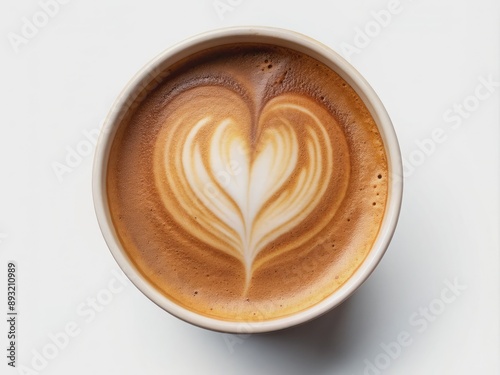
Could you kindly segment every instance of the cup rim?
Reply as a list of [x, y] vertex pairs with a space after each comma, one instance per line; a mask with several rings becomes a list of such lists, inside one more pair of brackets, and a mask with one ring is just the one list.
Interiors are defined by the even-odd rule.
[[[371, 274], [381, 260], [387, 249], [396, 228], [402, 201], [403, 183], [402, 159], [396, 134], [389, 116], [377, 94], [356, 69], [335, 51], [314, 39], [294, 31], [272, 27], [252, 26], [239, 26], [212, 30], [189, 38], [167, 49], [146, 64], [128, 83], [114, 102], [105, 120], [97, 142], [92, 175], [93, 202], [99, 226], [106, 243], [112, 255], [124, 273], [140, 291], [161, 308], [180, 319], [200, 327], [216, 331], [230, 333], [256, 333], [274, 331], [304, 323], [322, 315], [340, 304], [355, 292]], [[175, 303], [155, 288], [135, 267], [123, 248], [115, 231], [108, 208], [106, 185], [107, 166], [110, 148], [119, 123], [146, 85], [150, 83], [168, 66], [194, 53], [211, 47], [236, 42], [248, 42], [267, 43], [284, 46], [304, 53], [324, 63], [342, 77], [358, 94], [370, 112], [376, 123], [382, 138], [388, 162], [388, 200], [383, 220], [376, 239], [369, 253], [353, 275], [339, 288], [320, 302], [294, 314], [265, 321], [251, 322], [225, 321], [209, 317], [193, 312]]]

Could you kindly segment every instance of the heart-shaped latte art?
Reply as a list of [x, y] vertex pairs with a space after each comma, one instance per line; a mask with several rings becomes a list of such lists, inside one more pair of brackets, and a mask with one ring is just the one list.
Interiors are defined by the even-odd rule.
[[[338, 191], [345, 193], [349, 171], [335, 164], [334, 147], [342, 148], [343, 155], [348, 155], [346, 144], [337, 140], [343, 139], [338, 125], [329, 112], [313, 100], [302, 95], [291, 93], [283, 94], [270, 100], [258, 114], [235, 92], [225, 88], [208, 86], [189, 89], [179, 95], [169, 103], [170, 109], [157, 139], [154, 156], [154, 165], [156, 185], [166, 209], [178, 224], [192, 237], [216, 249], [239, 259], [245, 266], [247, 287], [250, 282], [253, 270], [270, 259], [300, 246], [320, 232], [331, 219], [343, 199], [339, 194], [325, 204], [325, 195], [335, 184]], [[315, 210], [323, 212], [315, 222], [295, 237], [293, 233]], [[256, 263], [257, 256], [265, 250], [265, 255]], [[287, 233], [288, 238], [276, 244]]]

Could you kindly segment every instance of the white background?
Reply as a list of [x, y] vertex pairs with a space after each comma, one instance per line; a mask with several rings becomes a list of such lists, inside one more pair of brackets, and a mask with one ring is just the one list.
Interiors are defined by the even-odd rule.
[[[388, 8], [389, 1], [317, 1], [221, 0], [230, 7], [218, 15], [213, 0], [139, 1], [66, 0], [34, 35], [17, 46], [9, 41], [14, 33], [21, 37], [25, 17], [32, 21], [42, 9], [38, 1], [1, 1], [0, 10], [0, 303], [0, 374], [350, 374], [499, 374], [499, 90], [500, 3], [492, 0], [461, 1], [402, 0], [385, 27], [374, 26], [374, 13]], [[294, 29], [325, 43], [347, 57], [376, 90], [392, 117], [406, 163], [405, 190], [400, 222], [388, 252], [373, 275], [346, 304], [308, 324], [277, 333], [252, 336], [233, 336], [210, 332], [177, 320], [157, 307], [131, 285], [113, 284], [118, 291], [91, 315], [88, 298], [111, 295], [105, 291], [114, 280], [117, 266], [104, 243], [94, 214], [91, 193], [92, 155], [86, 151], [84, 131], [98, 129], [117, 94], [140, 67], [167, 47], [197, 33], [229, 25], [264, 25]], [[18, 264], [17, 370], [7, 366], [7, 304], [6, 300], [7, 262], [13, 260]], [[381, 345], [392, 343], [405, 331], [412, 342], [389, 359]], [[439, 302], [447, 280], [467, 287], [450, 303]], [[61, 349], [54, 350], [50, 334], [56, 335], [72, 322], [77, 326], [75, 337], [60, 341]], [[84, 153], [59, 179], [53, 165], [65, 164], [69, 153], [79, 147]], [[425, 157], [417, 143], [429, 138], [437, 128], [443, 129], [445, 141], [429, 145]], [[350, 54], [345, 43], [356, 47], [356, 34], [368, 27], [372, 35], [367, 45]], [[442, 116], [464, 101], [469, 110], [448, 123]], [[497, 81], [496, 87], [480, 88], [482, 100], [471, 98], [482, 79]], [[437, 314], [425, 319], [419, 314], [431, 304]], [[45, 362], [32, 360], [45, 351], [52, 358]], [[368, 363], [377, 363], [383, 370], [367, 370]]]

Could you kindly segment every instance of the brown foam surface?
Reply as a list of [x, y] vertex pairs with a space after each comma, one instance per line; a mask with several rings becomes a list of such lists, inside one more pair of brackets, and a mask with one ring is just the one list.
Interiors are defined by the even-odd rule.
[[283, 317], [318, 303], [345, 283], [366, 257], [379, 231], [387, 199], [387, 161], [382, 141], [374, 121], [363, 103], [351, 87], [332, 70], [308, 56], [285, 48], [259, 44], [244, 44], [219, 47], [191, 57], [169, 69], [168, 75], [145, 97], [121, 125], [112, 146], [108, 168], [107, 190], [112, 219], [123, 246], [141, 273], [170, 299], [191, 310], [214, 318], [237, 321], [259, 321]]

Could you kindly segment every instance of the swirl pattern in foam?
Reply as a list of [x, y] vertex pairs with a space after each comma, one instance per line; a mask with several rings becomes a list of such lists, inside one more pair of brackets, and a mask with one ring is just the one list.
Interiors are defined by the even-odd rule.
[[[328, 133], [337, 132], [340, 139], [341, 132], [334, 118], [313, 100], [293, 93], [283, 94], [270, 100], [263, 108], [259, 119], [253, 125], [250, 110], [240, 96], [228, 89], [208, 86], [193, 88], [177, 96], [170, 105], [175, 109], [168, 113], [156, 144], [154, 165], [157, 188], [165, 206], [183, 229], [207, 244], [239, 259], [245, 266], [247, 288], [251, 279], [254, 260], [261, 251], [274, 240], [294, 229], [315, 209], [339, 170], [334, 164], [332, 147], [344, 148], [343, 153], [347, 153], [346, 143], [334, 144]], [[295, 238], [277, 252], [269, 254], [261, 263], [299, 246], [321, 231], [334, 214], [338, 205], [330, 205], [318, 223], [301, 236]]]
[[376, 238], [383, 216], [387, 194], [387, 163], [381, 138], [375, 123], [359, 97], [337, 74], [321, 63], [301, 53], [276, 46], [250, 44], [224, 46], [192, 56], [170, 68], [168, 76], [142, 100], [120, 127], [113, 143], [108, 168], [108, 200], [115, 227], [125, 249], [139, 270], [166, 296], [193, 311], [221, 319], [236, 320], [272, 319], [299, 311], [321, 301], [345, 282], [362, 262]]

